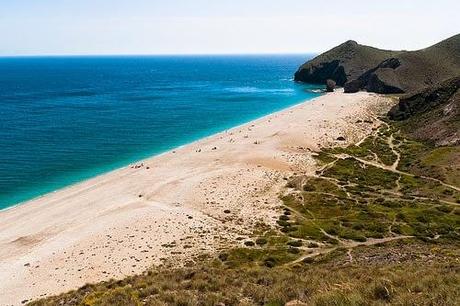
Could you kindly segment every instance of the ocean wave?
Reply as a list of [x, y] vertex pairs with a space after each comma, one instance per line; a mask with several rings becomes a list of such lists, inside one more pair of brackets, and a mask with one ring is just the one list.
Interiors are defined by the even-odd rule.
[[293, 93], [295, 89], [287, 88], [278, 88], [273, 89], [273, 88], [269, 89], [254, 87], [249, 86], [246, 86], [242, 87], [234, 87], [226, 88], [225, 91], [235, 93], [271, 93], [278, 94], [276, 93], [282, 94]]
[[305, 92], [312, 93], [322, 93], [326, 90], [322, 89], [306, 89]]

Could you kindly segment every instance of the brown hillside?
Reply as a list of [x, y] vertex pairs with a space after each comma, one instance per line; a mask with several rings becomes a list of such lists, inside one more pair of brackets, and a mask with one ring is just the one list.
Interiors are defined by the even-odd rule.
[[430, 47], [415, 51], [394, 51], [382, 50], [359, 44], [353, 41], [349, 41], [317, 57], [301, 66], [295, 74], [295, 80], [310, 83], [325, 83], [328, 78], [336, 81], [337, 85], [345, 87], [345, 92], [355, 92], [359, 90], [381, 93], [407, 93], [414, 92], [456, 76], [460, 74], [460, 33]]
[[390, 119], [396, 120], [404, 122], [403, 126], [406, 131], [414, 137], [421, 140], [427, 140], [437, 145], [460, 145], [460, 76], [443, 82], [435, 86], [431, 86], [424, 89], [413, 95], [402, 97], [397, 105], [390, 110], [389, 115]]

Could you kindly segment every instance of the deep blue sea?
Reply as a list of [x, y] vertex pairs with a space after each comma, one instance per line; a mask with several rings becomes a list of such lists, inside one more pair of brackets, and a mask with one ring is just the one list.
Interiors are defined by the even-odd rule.
[[0, 58], [0, 208], [4, 208], [71, 184], [168, 150], [298, 103], [319, 96], [314, 91], [318, 87], [293, 83], [292, 77], [297, 67], [312, 56], [277, 55], [273, 56], [155, 56], [109, 57], [24, 57]]

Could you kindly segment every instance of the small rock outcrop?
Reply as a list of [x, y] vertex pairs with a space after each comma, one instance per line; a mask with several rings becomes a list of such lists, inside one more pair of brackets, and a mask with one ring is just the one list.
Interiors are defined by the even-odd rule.
[[309, 65], [304, 68], [297, 71], [295, 75], [295, 80], [307, 83], [324, 84], [328, 79], [333, 78], [337, 84], [343, 84], [346, 82], [347, 78], [344, 68], [337, 59], [329, 62], [322, 62], [316, 65]]
[[382, 94], [386, 94], [403, 93], [404, 91], [397, 78], [394, 71], [396, 68], [400, 66], [400, 61], [395, 58], [391, 58], [386, 60], [381, 63], [376, 67], [367, 71], [356, 79], [348, 82], [344, 86], [344, 91], [347, 93], [352, 93], [357, 92], [362, 89], [364, 89], [370, 92], [374, 92]]
[[395, 73], [389, 68], [384, 68], [386, 69], [381, 69], [369, 75], [368, 79], [362, 83], [362, 88], [369, 92], [373, 92], [381, 94], [393, 94], [404, 93], [404, 90], [401, 85]]
[[336, 86], [336, 82], [330, 79], [329, 78], [326, 82], [326, 91], [329, 92], [333, 92]]
[[358, 79], [354, 80], [352, 80], [344, 84], [344, 92], [347, 93], [355, 93], [359, 91], [360, 91], [363, 86], [362, 82]]

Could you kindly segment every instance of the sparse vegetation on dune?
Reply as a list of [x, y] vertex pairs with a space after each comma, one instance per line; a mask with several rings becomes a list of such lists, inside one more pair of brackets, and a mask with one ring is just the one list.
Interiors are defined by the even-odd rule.
[[165, 266], [153, 268], [141, 275], [84, 286], [78, 290], [30, 303], [32, 305], [183, 305], [366, 305], [460, 305], [460, 233], [460, 194], [458, 184], [458, 169], [450, 163], [460, 152], [458, 147], [436, 148], [407, 138], [392, 124], [383, 127], [357, 146], [324, 150], [316, 156], [321, 168], [315, 176], [295, 176], [288, 179], [276, 228], [255, 231], [253, 239], [244, 241], [242, 247], [227, 249], [215, 257], [204, 258], [198, 263], [179, 268]]
[[[220, 305], [286, 305], [289, 301], [293, 305], [382, 305], [389, 303], [404, 305], [456, 305], [460, 299], [460, 294], [457, 289], [460, 283], [458, 262], [458, 244], [439, 242], [423, 243], [417, 240], [411, 240], [404, 242], [394, 242], [381, 245], [361, 247], [355, 249], [352, 254], [353, 258], [352, 263], [345, 249], [339, 249], [326, 255], [318, 255], [314, 260], [301, 262], [291, 265], [276, 265], [269, 267], [259, 263], [257, 259], [246, 257], [235, 267], [219, 260], [210, 260], [192, 267], [175, 269], [157, 268], [138, 276], [85, 286], [76, 291], [32, 303], [32, 305]], [[261, 251], [253, 249], [246, 252], [255, 254], [257, 258]]]

